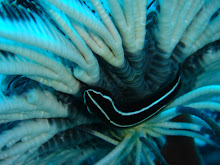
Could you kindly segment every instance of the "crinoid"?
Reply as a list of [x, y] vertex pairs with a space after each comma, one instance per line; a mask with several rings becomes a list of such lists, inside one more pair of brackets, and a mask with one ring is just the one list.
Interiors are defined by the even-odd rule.
[[219, 149], [220, 139], [219, 115], [220, 107], [220, 81], [219, 77], [220, 69], [220, 5], [219, 0], [148, 0], [0, 0], [0, 70], [1, 76], [0, 109], [0, 164], [95, 164], [99, 165], [114, 164], [198, 164], [202, 162], [198, 150], [198, 146], [201, 150], [207, 146], [214, 146]]

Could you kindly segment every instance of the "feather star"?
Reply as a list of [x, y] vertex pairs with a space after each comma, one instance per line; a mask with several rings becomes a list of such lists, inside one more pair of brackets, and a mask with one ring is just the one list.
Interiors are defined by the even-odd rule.
[[[0, 98], [0, 164], [94, 164], [98, 165], [115, 164], [172, 164], [172, 160], [163, 153], [171, 136], [175, 137], [173, 142], [179, 137], [185, 137], [195, 139], [194, 145], [201, 148], [207, 144], [220, 149], [220, 128], [219, 124], [220, 100], [220, 40], [220, 5], [219, 0], [81, 0], [0, 0]], [[102, 119], [88, 112], [83, 102], [83, 94], [86, 89], [103, 89], [109, 92], [116, 105], [124, 107], [128, 104], [137, 107], [137, 103], [147, 96], [148, 99], [168, 84], [177, 74], [179, 68], [181, 77], [180, 89], [174, 99], [170, 99], [159, 112], [140, 124], [129, 128], [118, 128], [104, 123]], [[176, 163], [195, 164], [192, 160], [187, 162], [185, 158], [179, 158]], [[197, 152], [193, 150], [184, 151], [176, 146], [175, 153]]]

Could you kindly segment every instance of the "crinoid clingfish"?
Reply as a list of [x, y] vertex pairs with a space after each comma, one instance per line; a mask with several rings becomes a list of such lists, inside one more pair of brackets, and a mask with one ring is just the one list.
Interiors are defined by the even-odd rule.
[[220, 151], [220, 21], [220, 0], [67, 0], [0, 0], [0, 165], [33, 165], [37, 164], [54, 165], [68, 164], [81, 165], [131, 165], [160, 164], [164, 165], [199, 164], [218, 164]]

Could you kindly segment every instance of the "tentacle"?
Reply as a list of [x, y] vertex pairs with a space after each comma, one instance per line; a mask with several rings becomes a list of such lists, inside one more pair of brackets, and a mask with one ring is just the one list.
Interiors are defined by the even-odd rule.
[[207, 86], [196, 89], [178, 98], [169, 105], [168, 108], [174, 107], [178, 106], [182, 104], [185, 104], [193, 99], [194, 99], [201, 96], [209, 94], [219, 94], [220, 92], [220, 86], [218, 85], [210, 85], [212, 86]]
[[131, 62], [131, 66], [134, 66], [136, 70], [137, 69], [135, 65], [132, 64], [136, 62], [132, 60], [134, 59], [138, 59], [139, 63], [143, 57], [143, 52], [140, 52], [143, 50], [144, 46], [145, 33], [146, 33], [145, 27], [146, 23], [146, 10], [145, 10], [147, 3], [147, 1], [143, 0], [138, 1], [136, 0], [132, 2], [131, 0], [127, 1], [122, 1], [121, 4], [112, 0], [109, 0], [108, 3], [110, 10], [112, 16], [115, 22], [115, 26], [119, 29], [120, 34], [122, 38], [123, 44], [128, 55], [127, 56], [130, 62]]
[[[82, 81], [91, 85], [95, 83], [99, 80], [99, 65], [91, 50], [89, 49], [83, 40], [76, 31], [71, 24], [70, 21], [65, 14], [60, 11], [56, 8], [51, 5], [49, 5], [47, 4], [46, 8], [48, 8], [48, 11], [57, 22], [63, 30], [68, 36], [74, 44], [85, 60], [87, 64], [87, 67], [86, 72], [83, 70], [79, 68], [79, 70], [75, 71], [74, 69], [75, 76]], [[85, 75], [83, 76], [78, 76], [78, 72], [81, 72]]]
[[[148, 121], [148, 124], [155, 123], [160, 121], [163, 122], [161, 121], [166, 121], [170, 120], [175, 117], [179, 115], [179, 113], [177, 113], [177, 109], [176, 107], [174, 108], [167, 109], [160, 113], [156, 116]], [[202, 111], [205, 109], [209, 109], [219, 112], [220, 110], [220, 105], [219, 103], [209, 102], [194, 102], [196, 103], [186, 104], [182, 104], [187, 107], [191, 107], [196, 108]]]
[[66, 106], [61, 103], [57, 102], [56, 98], [50, 92], [46, 91], [42, 91], [38, 89], [34, 89], [23, 95], [19, 96], [15, 95], [16, 96], [7, 97], [3, 96], [0, 102], [1, 106], [0, 111], [0, 122], [2, 123], [14, 121], [18, 120], [22, 120], [36, 118], [43, 118], [64, 117], [68, 117], [69, 113], [68, 106]]
[[[94, 8], [97, 12], [98, 13], [101, 20], [97, 19], [93, 14], [88, 8], [77, 1], [72, 2], [58, 1], [53, 1], [49, 0], [47, 1], [54, 5], [60, 9], [70, 17], [80, 22], [85, 26], [90, 29], [91, 29], [99, 35], [111, 49], [113, 51], [113, 55], [109, 54], [107, 55], [112, 55], [106, 58], [107, 62], [114, 66], [119, 67], [124, 63], [124, 55], [122, 47], [121, 38], [118, 33], [109, 17], [103, 7], [99, 1], [95, 1], [91, 0], [92, 5], [93, 4]], [[103, 20], [104, 24], [100, 21]]]
[[[53, 120], [47, 119], [38, 119], [40, 120], [22, 122], [13, 128], [6, 131], [5, 130], [3, 135], [2, 132], [0, 136], [1, 142], [0, 146], [1, 150], [4, 147], [0, 155], [0, 159], [4, 159], [8, 157], [12, 157], [13, 156], [22, 154], [26, 152], [33, 147], [39, 147], [44, 143], [46, 142], [56, 134], [61, 131], [63, 131], [70, 128], [74, 126], [74, 124], [67, 120], [57, 119], [51, 119]], [[9, 142], [14, 139], [21, 140], [19, 143], [19, 141], [13, 145], [8, 147], [7, 146]], [[30, 140], [28, 137], [27, 141], [22, 138], [29, 136], [30, 136], [31, 136]]]
[[121, 154], [121, 152], [125, 149], [127, 145], [130, 141], [132, 138], [132, 136], [131, 135], [127, 135], [120, 143], [117, 147], [108, 154], [106, 156], [96, 163], [96, 165], [103, 165], [107, 163], [108, 163]]
[[118, 164], [118, 163], [122, 162], [122, 159], [123, 161], [125, 157], [129, 155], [133, 148], [134, 148], [136, 139], [135, 138], [134, 136], [133, 139], [131, 139], [130, 143], [129, 141], [129, 146], [128, 146], [121, 152], [119, 156], [118, 156], [113, 160], [111, 161], [110, 165]]
[[[64, 148], [63, 149], [71, 147], [72, 148], [79, 146], [81, 144], [86, 143], [84, 142], [89, 141], [93, 138], [92, 137], [85, 135], [86, 136], [81, 136], [81, 133], [78, 131], [74, 129], [70, 129], [64, 132], [61, 132], [56, 135], [51, 139], [42, 145], [41, 146], [34, 154], [31, 159], [35, 159], [38, 157], [42, 157], [46, 156], [46, 155], [51, 153], [56, 150], [59, 150], [60, 148]], [[73, 139], [75, 140], [72, 140]]]
[[[74, 48], [68, 40], [64, 37], [60, 31], [54, 24], [49, 21], [42, 15], [37, 15], [40, 13], [31, 13], [29, 12], [21, 6], [17, 8], [16, 4], [12, 5], [6, 4], [4, 5], [7, 14], [9, 8], [16, 8], [15, 12], [20, 12], [21, 15], [26, 16], [24, 21], [21, 17], [21, 19], [17, 19], [4, 16], [1, 17], [0, 20], [2, 22], [1, 31], [1, 42], [0, 49], [2, 49], [14, 53], [19, 54], [14, 57], [19, 57], [23, 62], [12, 62], [10, 59], [2, 64], [1, 72], [9, 74], [21, 74], [41, 76], [41, 78], [36, 79], [50, 86], [53, 86], [55, 89], [63, 91], [59, 88], [63, 88], [64, 92], [72, 93], [76, 94], [79, 90], [79, 82], [72, 77], [69, 72], [61, 65], [55, 65], [61, 67], [52, 67], [56, 63], [54, 59], [53, 61], [55, 55], [52, 55], [48, 52], [41, 50], [43, 49], [47, 50], [76, 63], [83, 68], [87, 68], [86, 67], [85, 63], [81, 60], [79, 55], [77, 58], [77, 53]], [[10, 67], [6, 70], [4, 66], [7, 64], [9, 66], [14, 64], [14, 67]], [[14, 29], [15, 25], [20, 32], [18, 35], [18, 32], [10, 29]], [[51, 59], [44, 56], [46, 55], [53, 58]], [[19, 56], [20, 54], [26, 58], [22, 58]], [[43, 66], [35, 64], [35, 61]], [[61, 72], [58, 74], [56, 68]], [[23, 68], [16, 65], [23, 65]], [[15, 70], [7, 70], [10, 68]], [[35, 72], [39, 71], [41, 73], [35, 73]], [[31, 69], [24, 69], [27, 67]], [[17, 13], [13, 14], [17, 16]], [[46, 21], [42, 21], [43, 18]], [[68, 46], [68, 51], [66, 46], [70, 45]], [[73, 55], [75, 51], [76, 55]], [[25, 64], [24, 61], [28, 61]], [[48, 63], [44, 62], [48, 60]], [[55, 70], [55, 73], [51, 72]], [[60, 79], [58, 75], [61, 75]], [[33, 29], [35, 31], [33, 34]], [[42, 49], [35, 48], [37, 47]]]
[[118, 145], [120, 143], [116, 140], [115, 140], [112, 138], [108, 136], [107, 136], [104, 134], [95, 130], [90, 129], [85, 127], [86, 126], [80, 126], [82, 127], [77, 127], [77, 129], [82, 130], [82, 131], [92, 135], [101, 139], [109, 143], [114, 145]]
[[216, 146], [217, 143], [215, 143], [219, 141], [214, 142], [216, 141], [213, 141], [212, 137], [206, 137], [202, 134], [199, 131], [198, 133], [190, 131], [178, 130], [171, 130], [159, 128], [153, 128], [153, 132], [154, 131], [163, 135], [176, 136], [185, 136], [199, 139], [211, 145]]
[[[216, 12], [218, 12], [220, 6], [218, 2], [214, 0], [207, 0], [197, 15], [192, 21], [190, 25], [187, 30], [188, 31], [185, 31], [181, 39], [180, 43], [182, 43], [177, 46], [181, 54], [181, 58], [179, 55], [179, 60], [180, 62], [185, 60], [190, 54], [195, 52], [201, 48], [203, 46], [209, 42], [212, 42], [216, 40], [219, 40], [219, 27], [218, 29], [219, 23], [219, 16], [215, 17], [212, 19]], [[207, 36], [206, 40], [206, 41], [203, 40], [203, 36], [204, 37]], [[213, 24], [214, 26], [216, 23], [216, 26], [209, 27]], [[212, 35], [215, 34], [216, 32], [216, 35]]]
[[141, 137], [143, 136], [139, 137], [140, 141], [145, 145], [146, 145], [149, 150], [153, 153], [156, 158], [160, 163], [160, 164], [164, 165], [168, 165], [168, 164], [161, 154], [159, 150], [154, 144], [151, 138], [150, 140], [149, 137]]
[[136, 152], [135, 165], [140, 165], [141, 163], [141, 156], [143, 147], [141, 142], [139, 141], [141, 140], [137, 140], [136, 143]]
[[[11, 21], [5, 17], [0, 19], [2, 25], [4, 25], [5, 26], [1, 26], [1, 31], [0, 35], [5, 38], [19, 42], [29, 45], [35, 46], [49, 51], [60, 56], [76, 63], [83, 68], [87, 68], [86, 63], [82, 56], [78, 54], [75, 48], [68, 39], [67, 40], [56, 26], [54, 26], [43, 14], [41, 17], [33, 12], [32, 13], [34, 20], [25, 8], [20, 7], [19, 9], [21, 13], [25, 13], [28, 17], [25, 21], [21, 20], [15, 21]], [[16, 25], [16, 31], [13, 30]], [[18, 31], [21, 33], [17, 34], [17, 32]], [[18, 37], [21, 36], [23, 37]]]
[[213, 130], [217, 137], [218, 138], [220, 139], [220, 126], [213, 120], [215, 119], [213, 119], [207, 115], [205, 114], [207, 113], [201, 112], [200, 112], [196, 109], [189, 107], [178, 107], [177, 109], [177, 113], [187, 114], [191, 114], [196, 116], [205, 121]]

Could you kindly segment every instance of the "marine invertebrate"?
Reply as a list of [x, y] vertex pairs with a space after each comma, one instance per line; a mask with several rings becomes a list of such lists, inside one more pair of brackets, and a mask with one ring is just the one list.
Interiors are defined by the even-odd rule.
[[[219, 98], [220, 86], [212, 83], [219, 83], [219, 79], [204, 87], [200, 83], [205, 79], [197, 75], [213, 71], [219, 73], [219, 67], [213, 64], [219, 63], [219, 22], [220, 18], [219, 11], [220, 5], [217, 0], [187, 0], [179, 1], [175, 0], [167, 1], [163, 0], [153, 1], [154, 5], [148, 6], [147, 0], [128, 0], [124, 1], [112, 0], [77, 0], [73, 1], [57, 0], [38, 1], [6, 0], [1, 2], [0, 13], [0, 73], [2, 73], [1, 87], [0, 126], [0, 163], [5, 164], [23, 163], [28, 164], [40, 163], [45, 164], [49, 163], [59, 164], [68, 162], [94, 164], [113, 164], [134, 162], [139, 165], [144, 162], [153, 163], [154, 159], [158, 160], [161, 164], [168, 164], [159, 151], [164, 145], [167, 136], [186, 136], [202, 140], [211, 145], [219, 145], [220, 129], [218, 124], [210, 115], [217, 113], [220, 109]], [[141, 124], [127, 129], [118, 129], [105, 124], [97, 117], [87, 112], [82, 96], [85, 90], [89, 88], [101, 88], [110, 92], [116, 105], [125, 105], [129, 102], [136, 107], [137, 101], [148, 96], [152, 96], [155, 91], [160, 90], [177, 75], [179, 66], [181, 71], [182, 80], [182, 86], [176, 98], [158, 114]], [[178, 122], [171, 120], [182, 114], [196, 115], [200, 120], [188, 120]], [[218, 96], [214, 101], [200, 99], [208, 94]], [[195, 79], [191, 78], [195, 74]]]
[[[96, 114], [98, 116], [104, 121], [115, 126], [123, 128], [130, 127], [137, 125], [143, 122], [152, 117], [156, 114], [169, 103], [170, 100], [175, 96], [178, 91], [179, 87], [180, 89], [181, 79], [180, 73], [179, 71], [175, 78], [171, 81], [171, 83], [165, 86], [164, 87], [153, 94], [149, 96], [145, 97], [137, 102], [134, 102], [130, 104], [128, 102], [118, 107], [115, 104], [113, 100], [110, 96], [109, 92], [105, 91], [96, 91], [92, 89], [85, 90], [84, 95], [83, 94], [84, 101], [90, 113]], [[137, 108], [135, 109], [132, 108]]]

